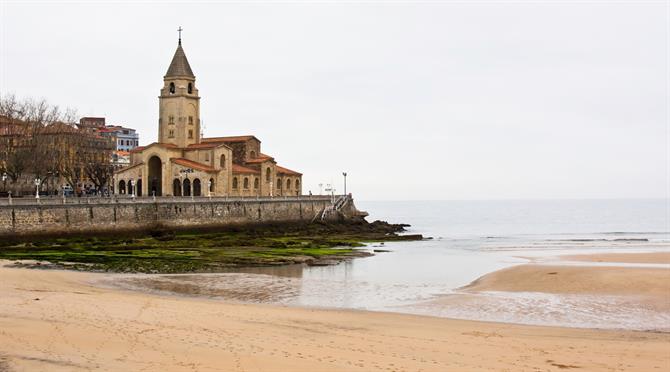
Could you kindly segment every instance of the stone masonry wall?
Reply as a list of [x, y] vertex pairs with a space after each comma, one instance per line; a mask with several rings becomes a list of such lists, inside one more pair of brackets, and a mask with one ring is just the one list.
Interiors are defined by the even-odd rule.
[[190, 200], [176, 200], [172, 201], [124, 203], [31, 205], [0, 205], [0, 236], [7, 236], [122, 231], [141, 230], [159, 226], [179, 228], [255, 224], [279, 222], [309, 222], [325, 208], [331, 204], [330, 200], [321, 198], [302, 198], [298, 200], [266, 199], [232, 200], [228, 201]]

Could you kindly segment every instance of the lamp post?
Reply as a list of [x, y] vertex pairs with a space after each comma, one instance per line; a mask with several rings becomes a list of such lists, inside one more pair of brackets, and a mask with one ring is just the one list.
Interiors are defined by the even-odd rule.
[[342, 174], [344, 178], [344, 194], [346, 197], [347, 193], [347, 185], [346, 180], [347, 174], [348, 173], [344, 172]]
[[38, 199], [40, 198], [39, 193], [39, 188], [41, 183], [41, 179], [39, 178], [35, 178], [34, 182], [36, 186], [36, 193], [35, 198]]

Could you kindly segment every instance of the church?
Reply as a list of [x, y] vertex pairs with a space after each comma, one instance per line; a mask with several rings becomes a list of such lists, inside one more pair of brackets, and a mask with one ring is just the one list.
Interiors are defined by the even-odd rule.
[[115, 172], [114, 177], [115, 194], [130, 194], [138, 196], [237, 196], [243, 197], [270, 196], [292, 196], [301, 195], [303, 174], [278, 165], [274, 157], [261, 152], [261, 141], [253, 135], [203, 138], [200, 128], [200, 98], [194, 75], [184, 52], [180, 35], [177, 49], [165, 75], [159, 98], [158, 141], [146, 146], [137, 147], [130, 152], [130, 165]]

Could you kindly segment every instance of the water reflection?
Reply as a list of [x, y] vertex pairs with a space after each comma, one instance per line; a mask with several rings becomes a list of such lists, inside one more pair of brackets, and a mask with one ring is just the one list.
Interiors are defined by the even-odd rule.
[[[114, 275], [107, 277], [107, 283], [129, 289], [166, 294], [197, 296], [243, 302], [401, 312], [460, 318], [537, 324], [570, 325], [622, 328], [633, 328], [653, 323], [657, 326], [668, 319], [668, 313], [652, 313], [625, 299], [575, 296], [543, 295], [461, 294], [457, 289], [487, 273], [533, 260], [550, 261], [555, 255], [596, 252], [629, 252], [670, 249], [668, 240], [604, 242], [600, 240], [588, 242], [552, 241], [546, 238], [479, 237], [471, 239], [440, 239], [417, 242], [395, 242], [384, 245], [390, 252], [378, 253], [373, 257], [359, 258], [332, 266], [311, 267], [302, 265], [240, 268], [216, 274], [146, 275]], [[589, 309], [607, 309], [601, 317]]]

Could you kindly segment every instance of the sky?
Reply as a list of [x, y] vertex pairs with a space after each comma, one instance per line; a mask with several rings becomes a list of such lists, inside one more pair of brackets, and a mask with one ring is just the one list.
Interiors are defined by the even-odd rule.
[[602, 198], [668, 198], [670, 190], [669, 84], [668, 55], [670, 6], [666, 1], [434, 2], [39, 2], [0, 0], [0, 94], [45, 99], [53, 104], [76, 109], [81, 116], [104, 116], [109, 124], [119, 124], [138, 129], [142, 145], [157, 140], [158, 98], [163, 78], [177, 45], [177, 27], [183, 27], [183, 46], [196, 77], [205, 136], [253, 134], [262, 141], [262, 152], [275, 157], [279, 165], [303, 172], [303, 191], [319, 194], [319, 184], [333, 184], [339, 193], [343, 191], [342, 172], [347, 171], [347, 191], [364, 200]]

